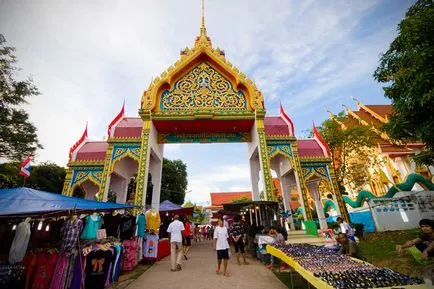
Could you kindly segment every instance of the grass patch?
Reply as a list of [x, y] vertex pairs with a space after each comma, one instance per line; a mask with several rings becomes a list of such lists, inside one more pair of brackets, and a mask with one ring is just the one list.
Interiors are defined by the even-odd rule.
[[361, 250], [362, 255], [366, 258], [368, 262], [379, 267], [386, 267], [401, 273], [413, 276], [422, 276], [424, 266], [416, 262], [412, 256], [407, 251], [401, 256], [399, 256], [396, 250], [396, 245], [400, 245], [404, 243], [408, 240], [415, 239], [420, 233], [420, 229], [413, 229], [415, 230], [368, 233], [365, 233], [363, 240], [358, 244]]

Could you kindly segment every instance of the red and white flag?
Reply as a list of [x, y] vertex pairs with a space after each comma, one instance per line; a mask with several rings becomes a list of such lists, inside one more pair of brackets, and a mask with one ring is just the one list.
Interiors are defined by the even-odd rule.
[[21, 167], [19, 173], [21, 175], [25, 177], [26, 178], [30, 177], [30, 160], [31, 162], [30, 156], [27, 156], [25, 160], [22, 162]]
[[72, 160], [72, 157], [74, 152], [80, 145], [84, 143], [88, 136], [88, 127], [86, 122], [86, 127], [80, 139], [70, 148], [69, 155], [69, 160]]
[[109, 138], [113, 136], [112, 128], [123, 118], [124, 114], [125, 100], [120, 111], [116, 117], [112, 120], [108, 127], [108, 136]]

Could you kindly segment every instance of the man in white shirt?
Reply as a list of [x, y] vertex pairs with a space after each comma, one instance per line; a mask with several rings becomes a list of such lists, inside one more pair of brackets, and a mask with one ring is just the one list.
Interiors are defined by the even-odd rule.
[[219, 218], [218, 222], [218, 226], [216, 227], [214, 231], [213, 242], [213, 249], [217, 251], [217, 265], [216, 274], [220, 273], [221, 264], [223, 258], [224, 270], [224, 276], [229, 277], [227, 270], [228, 261], [229, 257], [229, 245], [228, 240], [229, 236], [228, 231], [226, 227], [224, 227], [223, 219]]
[[184, 231], [184, 226], [182, 222], [178, 220], [180, 216], [176, 215], [175, 215], [173, 220], [169, 225], [167, 231], [170, 235], [171, 251], [171, 266], [172, 266], [171, 270], [172, 272], [181, 270], [181, 261], [183, 252], [182, 241], [182, 231]]

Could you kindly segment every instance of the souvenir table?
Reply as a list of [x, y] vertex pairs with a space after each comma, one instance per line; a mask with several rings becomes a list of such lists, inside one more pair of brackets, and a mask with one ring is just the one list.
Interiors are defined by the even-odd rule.
[[[348, 287], [339, 283], [340, 285], [333, 286], [325, 280], [333, 280], [334, 277], [340, 277], [346, 273], [340, 267], [344, 263], [352, 264], [349, 267], [354, 267], [360, 275], [365, 276], [366, 280], [372, 278], [369, 274], [373, 272], [372, 274], [384, 271], [384, 269], [377, 269], [372, 265], [354, 258], [350, 258], [343, 255], [337, 258], [338, 260], [334, 261], [337, 254], [327, 259], [325, 267], [332, 269], [325, 271], [319, 263], [319, 259], [314, 256], [309, 256], [304, 251], [300, 256], [305, 264], [302, 265], [296, 261], [297, 257], [291, 258], [288, 254], [278, 248], [278, 246], [267, 245], [266, 248], [267, 252], [283, 261], [290, 266], [314, 287], [320, 289], [327, 289], [340, 288], [344, 289], [349, 288], [372, 288], [395, 289], [425, 289], [428, 287], [424, 284], [412, 285], [395, 285], [391, 287], [381, 287], [381, 283], [379, 286], [373, 287], [362, 286], [362, 282], [358, 280], [358, 284], [354, 285], [356, 287]], [[409, 278], [406, 276], [389, 271], [393, 274], [402, 276]], [[381, 274], [380, 280], [384, 280], [384, 276]], [[351, 276], [355, 276], [357, 274], [352, 273]], [[297, 246], [301, 244], [293, 244]], [[307, 246], [315, 246], [303, 244]], [[332, 267], [336, 267], [334, 271]], [[343, 261], [347, 259], [348, 262]]]

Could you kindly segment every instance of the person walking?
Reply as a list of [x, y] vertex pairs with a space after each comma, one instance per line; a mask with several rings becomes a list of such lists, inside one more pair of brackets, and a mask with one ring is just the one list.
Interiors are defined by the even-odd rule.
[[184, 230], [184, 224], [179, 220], [179, 216], [175, 215], [173, 221], [169, 225], [167, 231], [170, 235], [171, 253], [171, 270], [172, 272], [181, 270], [181, 261], [183, 252], [182, 241], [182, 233]]
[[188, 258], [188, 253], [191, 247], [191, 238], [192, 232], [191, 227], [191, 223], [190, 223], [188, 218], [185, 218], [184, 223], [183, 239], [183, 249], [184, 259], [187, 260]]
[[229, 245], [228, 240], [229, 236], [228, 231], [226, 227], [224, 227], [223, 219], [219, 218], [218, 222], [218, 226], [214, 229], [213, 244], [213, 248], [217, 253], [217, 265], [216, 274], [219, 274], [220, 272], [222, 260], [223, 260], [224, 270], [224, 276], [229, 277], [229, 274], [227, 270], [229, 257]]
[[232, 238], [233, 244], [235, 249], [236, 257], [238, 265], [241, 265], [240, 259], [240, 255], [242, 256], [244, 264], [246, 265], [250, 264], [246, 261], [245, 250], [244, 237], [245, 233], [244, 229], [241, 223], [240, 224], [241, 217], [237, 214], [234, 218], [234, 222], [230, 230], [230, 235]]

